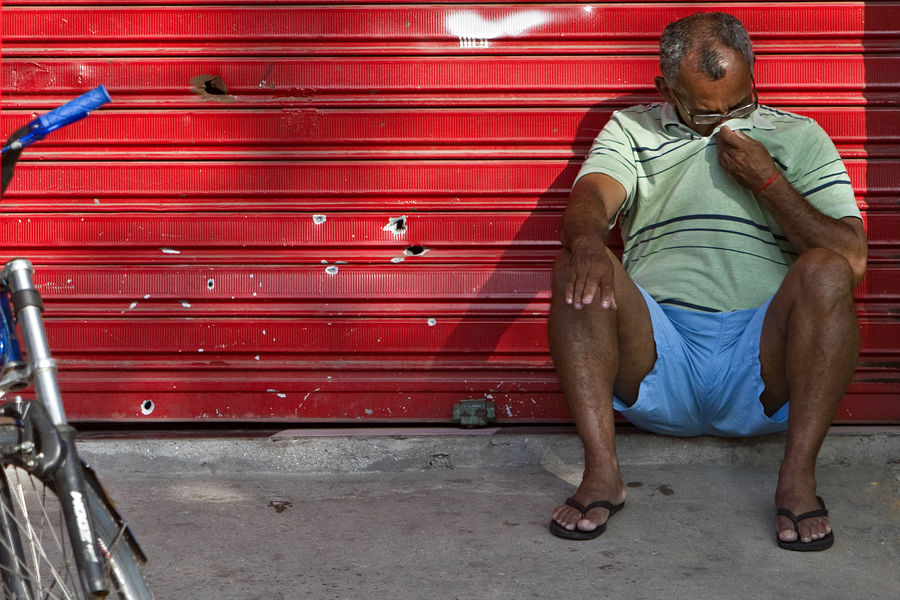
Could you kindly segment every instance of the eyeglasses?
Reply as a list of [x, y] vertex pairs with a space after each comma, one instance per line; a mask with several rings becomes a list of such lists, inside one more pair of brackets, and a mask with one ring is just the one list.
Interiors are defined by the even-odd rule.
[[750, 103], [732, 110], [725, 114], [709, 113], [700, 113], [694, 114], [689, 111], [685, 106], [673, 89], [672, 94], [682, 110], [688, 117], [690, 121], [696, 125], [704, 125], [713, 124], [730, 119], [746, 117], [755, 111], [759, 106], [757, 89], [753, 77], [751, 76], [752, 93], [753, 101]]

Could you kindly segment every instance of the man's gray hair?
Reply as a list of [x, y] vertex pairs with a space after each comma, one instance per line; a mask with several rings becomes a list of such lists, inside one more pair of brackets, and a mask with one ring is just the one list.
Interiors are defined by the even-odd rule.
[[660, 68], [664, 79], [671, 86], [675, 84], [682, 62], [687, 55], [693, 52], [698, 52], [698, 68], [711, 80], [721, 79], [725, 74], [723, 63], [725, 58], [720, 51], [723, 46], [740, 52], [745, 57], [752, 75], [755, 57], [749, 35], [740, 21], [730, 14], [719, 12], [712, 13], [698, 13], [670, 23], [665, 29], [660, 40]]

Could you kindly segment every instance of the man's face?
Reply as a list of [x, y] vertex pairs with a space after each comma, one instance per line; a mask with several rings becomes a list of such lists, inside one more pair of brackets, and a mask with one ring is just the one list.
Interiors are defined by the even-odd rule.
[[[725, 61], [726, 73], [724, 77], [713, 82], [698, 69], [692, 55], [688, 55], [683, 62], [674, 86], [670, 86], [659, 76], [656, 80], [656, 86], [665, 99], [676, 108], [683, 123], [702, 136], [708, 136], [720, 124], [733, 116], [722, 116], [737, 111], [739, 116], [747, 116], [756, 101], [755, 89], [749, 66], [743, 56], [738, 51], [725, 50]], [[709, 115], [721, 115], [710, 122], [697, 123], [696, 121], [710, 121]]]

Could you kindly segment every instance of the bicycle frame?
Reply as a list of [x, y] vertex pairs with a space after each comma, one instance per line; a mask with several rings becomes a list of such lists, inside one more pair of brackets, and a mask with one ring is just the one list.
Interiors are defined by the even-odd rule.
[[[85, 482], [75, 446], [75, 431], [67, 422], [56, 378], [56, 364], [50, 353], [42, 318], [43, 302], [33, 282], [33, 266], [27, 259], [18, 258], [8, 262], [0, 274], [0, 343], [4, 362], [2, 386], [3, 391], [20, 387], [29, 380], [34, 383], [37, 402], [18, 399], [0, 405], [0, 413], [17, 421], [19, 439], [15, 447], [1, 450], [2, 462], [17, 464], [52, 484], [59, 499], [83, 587], [88, 594], [104, 597], [108, 593], [107, 580], [100, 557], [104, 549], [99, 546], [85, 501]], [[15, 557], [0, 551], [0, 565], [7, 588], [26, 598], [32, 597], [24, 590], [30, 589], [28, 578], [15, 563]], [[22, 545], [15, 527], [6, 526], [2, 534], [9, 545], [5, 548], [21, 549]], [[24, 361], [12, 317], [13, 313], [24, 340], [28, 362]], [[0, 503], [12, 501], [7, 497], [0, 497]], [[0, 525], [8, 525], [0, 519]]]

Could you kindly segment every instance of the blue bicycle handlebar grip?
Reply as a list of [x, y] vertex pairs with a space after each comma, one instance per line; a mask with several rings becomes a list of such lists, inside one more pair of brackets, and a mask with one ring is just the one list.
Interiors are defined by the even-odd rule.
[[111, 101], [111, 98], [104, 86], [100, 85], [92, 90], [66, 103], [39, 117], [28, 124], [30, 131], [9, 145], [3, 147], [2, 152], [9, 150], [23, 148], [43, 138], [50, 132], [88, 116], [90, 112]]

